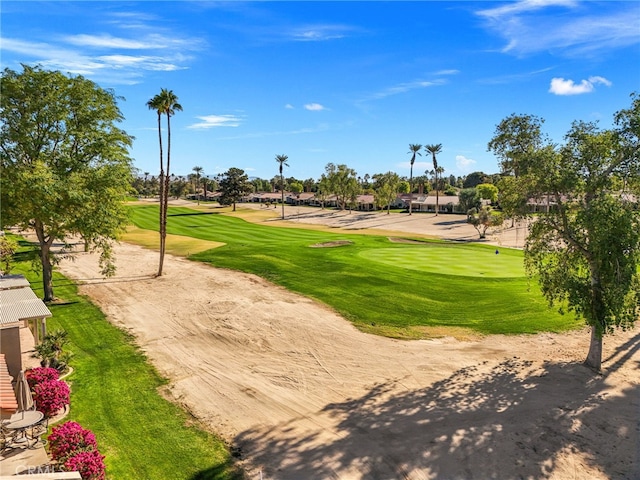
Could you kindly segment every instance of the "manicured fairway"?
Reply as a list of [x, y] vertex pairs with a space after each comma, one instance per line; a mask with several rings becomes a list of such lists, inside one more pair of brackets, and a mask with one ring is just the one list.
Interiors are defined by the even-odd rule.
[[[398, 337], [415, 337], [420, 335], [414, 327], [445, 326], [471, 329], [479, 333], [532, 333], [542, 331], [561, 331], [581, 325], [571, 315], [563, 316], [548, 308], [535, 283], [529, 284], [522, 266], [522, 252], [501, 248], [499, 254], [495, 255], [495, 247], [477, 244], [460, 245], [442, 242], [426, 242], [420, 245], [393, 242], [387, 237], [359, 234], [336, 233], [300, 228], [284, 228], [252, 223], [216, 212], [201, 212], [178, 207], [170, 208], [167, 232], [226, 244], [188, 257], [217, 266], [256, 274], [296, 292], [315, 298], [332, 307], [363, 330]], [[138, 228], [157, 230], [157, 206], [136, 207], [132, 207], [133, 221]], [[311, 248], [315, 244], [349, 240], [351, 245], [330, 248]]]

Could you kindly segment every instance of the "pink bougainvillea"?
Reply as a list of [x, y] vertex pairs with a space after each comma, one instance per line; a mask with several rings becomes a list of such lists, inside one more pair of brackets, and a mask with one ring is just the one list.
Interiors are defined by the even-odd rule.
[[79, 424], [75, 422], [66, 422], [61, 425], [53, 428], [51, 434], [48, 438], [51, 458], [58, 463], [64, 471], [78, 471], [83, 480], [105, 480], [105, 472], [104, 456], [99, 453], [95, 436], [90, 430], [85, 429]]
[[85, 429], [78, 423], [69, 421], [61, 425], [52, 428], [52, 432], [48, 438], [50, 454], [53, 460], [62, 461], [75, 452], [93, 449], [97, 449], [97, 443], [94, 434], [89, 430]]
[[105, 472], [104, 457], [96, 450], [90, 450], [88, 451], [81, 451], [69, 457], [64, 463], [64, 470], [69, 471], [75, 471], [79, 472], [83, 480], [105, 480]]
[[69, 404], [70, 398], [70, 390], [66, 382], [59, 380], [46, 380], [36, 385], [34, 389], [34, 399], [36, 404], [37, 410], [41, 411], [47, 418], [51, 417], [64, 407]]
[[25, 372], [25, 376], [29, 385], [30, 389], [33, 390], [36, 385], [45, 381], [54, 380], [59, 380], [59, 373], [57, 369], [46, 367], [37, 367], [28, 370]]

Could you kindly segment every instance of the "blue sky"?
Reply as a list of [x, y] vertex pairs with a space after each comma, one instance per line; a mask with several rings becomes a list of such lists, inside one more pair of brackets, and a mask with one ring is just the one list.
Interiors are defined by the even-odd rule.
[[[137, 168], [157, 175], [159, 168], [156, 115], [144, 104], [162, 88], [173, 89], [184, 109], [172, 118], [172, 173], [187, 175], [197, 164], [210, 176], [238, 166], [250, 175], [270, 179], [279, 171], [274, 156], [285, 153], [290, 159], [284, 175], [302, 179], [319, 177], [328, 162], [347, 164], [361, 175], [390, 171], [409, 176], [409, 143], [444, 145], [439, 160], [447, 175], [463, 175], [473, 171], [498, 172], [497, 160], [485, 149], [498, 123], [512, 113], [537, 115], [545, 119], [544, 130], [558, 143], [575, 120], [598, 121], [603, 128], [609, 128], [614, 111], [630, 106], [630, 93], [640, 90], [640, 2], [555, 0], [431, 2], [216, 2], [212, 1], [82, 2], [1, 1], [1, 66], [20, 71], [20, 62], [85, 76], [125, 98], [119, 104], [126, 119], [122, 127], [136, 139], [131, 153]], [[429, 156], [416, 160], [414, 176], [432, 167]]]

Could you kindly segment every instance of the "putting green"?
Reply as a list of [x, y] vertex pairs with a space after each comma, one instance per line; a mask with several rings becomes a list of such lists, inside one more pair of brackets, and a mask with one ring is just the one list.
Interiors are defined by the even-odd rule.
[[513, 278], [526, 276], [523, 265], [523, 258], [521, 252], [505, 249], [464, 248], [466, 246], [428, 244], [430, 245], [404, 245], [403, 247], [370, 249], [359, 252], [359, 255], [367, 260], [409, 269], [439, 274], [469, 277], [494, 278]]

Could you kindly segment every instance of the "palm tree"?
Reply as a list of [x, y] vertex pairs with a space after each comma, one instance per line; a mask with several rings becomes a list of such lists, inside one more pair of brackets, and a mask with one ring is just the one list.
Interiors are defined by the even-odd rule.
[[282, 208], [282, 219], [286, 218], [285, 217], [284, 210], [284, 187], [283, 170], [283, 166], [290, 166], [286, 162], [289, 156], [285, 155], [276, 155], [276, 160], [279, 164], [279, 173], [281, 182]]
[[444, 172], [443, 168], [438, 166], [436, 155], [442, 152], [442, 144], [433, 144], [431, 145], [425, 145], [425, 149], [432, 154], [435, 176], [436, 202], [436, 210], [435, 215], [438, 216], [439, 204], [438, 176], [438, 174]]
[[416, 154], [421, 155], [419, 151], [423, 146], [419, 144], [409, 144], [410, 152], [408, 152], [413, 154], [410, 161], [410, 183], [409, 181], [410, 187], [410, 194], [409, 211], [409, 215], [412, 215], [413, 187], [412, 181], [413, 179], [413, 166], [415, 162]]
[[[170, 126], [170, 117], [177, 111], [182, 111], [182, 106], [178, 103], [178, 99], [172, 90], [168, 90], [163, 88], [160, 93], [155, 96], [147, 102], [148, 109], [156, 110], [158, 117], [158, 129], [160, 149], [160, 258], [157, 276], [162, 276], [164, 255], [166, 248], [166, 224], [168, 205], [168, 201], [170, 170], [171, 133]], [[167, 116], [167, 154], [166, 171], [164, 171], [162, 145], [161, 122], [162, 113]]]
[[195, 166], [192, 170], [197, 173], [196, 174], [196, 189], [197, 203], [199, 206], [200, 197], [199, 193], [197, 190], [199, 185], [200, 175], [203, 170], [203, 167], [199, 166]]

